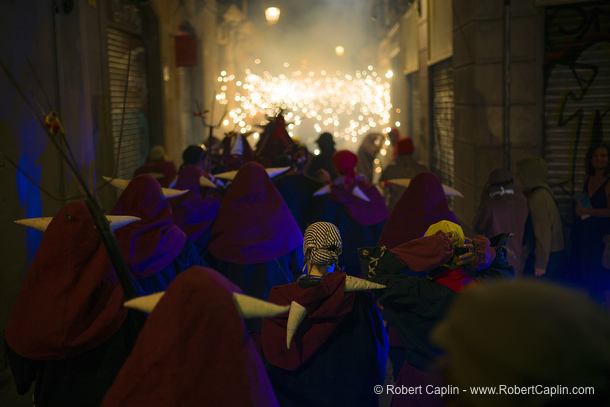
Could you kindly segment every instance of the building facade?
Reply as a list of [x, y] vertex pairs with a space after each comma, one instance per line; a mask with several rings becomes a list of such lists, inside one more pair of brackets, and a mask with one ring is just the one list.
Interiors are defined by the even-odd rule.
[[382, 34], [379, 49], [380, 67], [394, 70], [392, 89], [392, 122], [401, 122], [401, 133], [413, 138], [418, 148], [418, 158], [442, 178], [443, 182], [460, 190], [466, 198], [451, 198], [451, 204], [458, 218], [468, 230], [476, 212], [481, 191], [491, 170], [500, 167], [514, 170], [516, 161], [527, 156], [540, 155], [549, 163], [549, 182], [553, 188], [565, 222], [565, 233], [569, 234], [572, 218], [573, 196], [581, 190], [584, 171], [584, 155], [590, 144], [609, 139], [602, 132], [609, 125], [607, 113], [610, 100], [610, 76], [608, 70], [610, 23], [610, 4], [602, 1], [593, 2], [558, 0], [419, 0], [384, 2], [385, 6], [377, 9], [379, 30]]

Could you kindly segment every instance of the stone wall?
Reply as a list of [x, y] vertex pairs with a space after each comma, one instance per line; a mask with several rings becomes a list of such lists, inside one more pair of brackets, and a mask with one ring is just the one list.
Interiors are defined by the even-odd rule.
[[481, 191], [491, 170], [500, 167], [515, 168], [515, 162], [522, 157], [540, 153], [542, 142], [542, 60], [541, 15], [532, 0], [512, 1], [510, 7], [510, 72], [510, 163], [504, 163], [504, 0], [453, 0], [453, 58], [455, 81], [455, 187], [465, 195], [465, 199], [457, 199], [455, 209], [458, 219], [465, 225], [471, 225], [478, 206]]

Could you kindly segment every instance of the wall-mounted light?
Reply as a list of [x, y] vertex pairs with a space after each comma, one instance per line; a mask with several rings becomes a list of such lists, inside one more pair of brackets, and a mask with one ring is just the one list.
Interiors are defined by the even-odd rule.
[[279, 20], [280, 14], [280, 9], [276, 7], [268, 7], [265, 11], [265, 16], [268, 23], [269, 24], [275, 24]]

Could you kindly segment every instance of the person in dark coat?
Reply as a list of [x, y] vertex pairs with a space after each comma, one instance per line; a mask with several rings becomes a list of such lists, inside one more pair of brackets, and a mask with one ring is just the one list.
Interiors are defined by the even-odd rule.
[[490, 172], [487, 183], [482, 193], [480, 206], [473, 221], [472, 226], [475, 233], [487, 236], [493, 236], [500, 233], [509, 232], [514, 235], [507, 243], [507, 249], [514, 254], [508, 256], [508, 261], [514, 268], [516, 277], [522, 277], [522, 264], [525, 262], [521, 255], [525, 226], [528, 214], [527, 201], [524, 194], [515, 190], [512, 174], [507, 170], [500, 168]]
[[282, 305], [292, 304], [290, 314], [264, 319], [261, 343], [267, 371], [281, 407], [309, 407], [378, 406], [378, 398], [373, 388], [384, 382], [387, 353], [387, 339], [380, 315], [374, 301], [363, 291], [372, 287], [383, 287], [347, 275], [338, 269], [338, 255], [341, 251], [341, 238], [336, 227], [328, 222], [318, 222], [311, 225], [306, 231], [303, 245], [307, 271], [295, 283], [273, 287], [268, 301]]
[[[422, 237], [428, 228], [435, 223], [443, 220], [447, 220], [457, 223], [455, 216], [449, 207], [444, 186], [437, 175], [427, 170], [419, 173], [409, 180], [403, 180], [410, 182], [405, 187], [407, 188], [394, 207], [380, 235], [377, 246], [384, 246], [390, 249], [414, 239]], [[391, 320], [391, 314], [384, 311], [383, 315], [387, 327], [390, 344], [390, 357], [392, 361], [392, 377], [396, 377], [404, 361], [404, 346]]]
[[518, 175], [522, 183], [527, 200], [528, 210], [528, 220], [526, 224], [524, 253], [527, 257], [524, 267], [524, 275], [561, 280], [565, 280], [568, 260], [564, 244], [563, 226], [560, 212], [553, 193], [547, 182], [548, 174], [548, 165], [542, 157], [528, 157], [517, 161]]
[[309, 160], [309, 154], [305, 146], [297, 144], [293, 147], [292, 160], [292, 164], [290, 170], [272, 179], [275, 186], [290, 210], [302, 233], [304, 233], [307, 227], [314, 222], [314, 216], [316, 212], [316, 204], [320, 200], [313, 198], [313, 193], [323, 187], [324, 183], [304, 173], [305, 166]]
[[312, 158], [310, 163], [306, 169], [306, 174], [319, 179], [320, 177], [320, 171], [323, 170], [327, 173], [331, 180], [333, 180], [338, 176], [336, 175], [333, 163], [333, 154], [336, 152], [334, 139], [332, 134], [325, 132], [320, 135], [316, 142], [318, 145], [320, 153]]
[[[507, 261], [505, 242], [510, 237], [506, 234], [495, 236], [490, 240], [483, 236], [477, 236], [473, 239], [466, 238], [460, 226], [450, 221], [441, 221], [431, 226], [422, 238], [414, 239], [390, 249], [383, 246], [361, 248], [359, 252], [363, 273], [368, 280], [387, 286], [384, 290], [375, 291], [378, 301], [389, 314], [405, 349], [405, 361], [396, 381], [396, 386], [416, 387], [422, 385], [424, 389], [429, 385], [439, 388], [443, 386], [441, 375], [431, 369], [441, 351], [429, 341], [429, 335], [435, 324], [443, 318], [455, 296], [474, 284], [491, 284], [513, 280], [514, 270]], [[417, 394], [393, 396], [392, 406], [443, 406], [443, 399], [440, 394], [430, 394], [424, 391]], [[421, 277], [412, 274], [421, 272]]]
[[198, 167], [203, 169], [206, 151], [203, 146], [199, 145], [190, 145], [183, 151], [182, 155], [183, 161], [179, 169], [180, 173], [185, 166], [190, 165]]
[[588, 151], [586, 157], [586, 174], [583, 180], [583, 189], [575, 206], [576, 217], [571, 237], [572, 244], [571, 259], [571, 272], [576, 275], [569, 276], [571, 280], [584, 284], [591, 296], [601, 303], [610, 305], [610, 272], [602, 266], [601, 261], [606, 245], [605, 241], [610, 233], [610, 147], [605, 144], [592, 146]]
[[364, 138], [357, 150], [356, 154], [358, 158], [358, 163], [356, 166], [355, 171], [359, 174], [364, 176], [364, 180], [370, 183], [373, 183], [373, 166], [376, 154], [379, 152], [382, 138], [381, 134], [373, 133], [369, 133]]
[[136, 340], [142, 322], [132, 312], [123, 307], [124, 295], [110, 259], [85, 203], [81, 201], [75, 201], [66, 205], [52, 218], [44, 228], [36, 227], [45, 232], [11, 314], [5, 332], [7, 358], [13, 374], [18, 394], [26, 394], [34, 383], [33, 402], [38, 407], [97, 406], [113, 382]]

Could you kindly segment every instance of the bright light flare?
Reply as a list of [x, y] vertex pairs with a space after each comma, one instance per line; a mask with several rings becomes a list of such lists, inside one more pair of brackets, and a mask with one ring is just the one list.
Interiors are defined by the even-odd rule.
[[[338, 73], [334, 77], [325, 71], [318, 72], [297, 70], [291, 73], [274, 76], [270, 73], [256, 74], [247, 69], [242, 77], [238, 78], [223, 71], [219, 78], [219, 89], [231, 81], [226, 91], [217, 96], [221, 104], [230, 105], [228, 119], [222, 122], [227, 132], [239, 125], [242, 128], [266, 123], [265, 116], [274, 116], [279, 108], [284, 109], [287, 120], [293, 123], [289, 128], [291, 133], [305, 123], [311, 127], [304, 131], [329, 132], [339, 139], [356, 143], [370, 131], [377, 131], [376, 128], [389, 128], [389, 113], [392, 107], [390, 100], [390, 85], [379, 77], [370, 65], [367, 70], [359, 71], [352, 75]], [[229, 95], [229, 89], [234, 93]]]
[[269, 24], [275, 24], [279, 20], [280, 14], [280, 9], [276, 7], [268, 7], [265, 11], [265, 15], [266, 19]]

